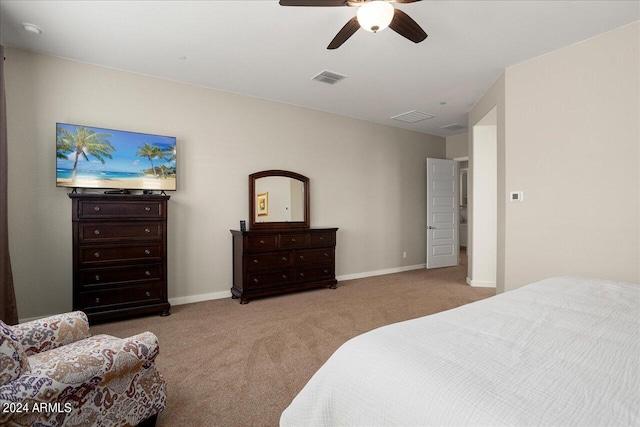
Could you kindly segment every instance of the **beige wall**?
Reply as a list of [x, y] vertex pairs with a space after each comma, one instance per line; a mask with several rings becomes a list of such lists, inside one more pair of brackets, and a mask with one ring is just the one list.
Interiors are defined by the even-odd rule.
[[446, 137], [446, 159], [454, 159], [469, 156], [469, 134], [466, 132], [457, 135]]
[[8, 48], [6, 52], [5, 72], [7, 88], [9, 154], [9, 202], [10, 248], [20, 315], [22, 319], [71, 310], [71, 211], [66, 189], [55, 187], [55, 122], [64, 122], [176, 136], [178, 140], [179, 191], [170, 194], [169, 223], [169, 295], [175, 303], [226, 295], [231, 285], [231, 229], [238, 228], [239, 219], [248, 220], [248, 174], [265, 169], [288, 169], [310, 177], [311, 219], [313, 226], [339, 226], [337, 248], [337, 275], [342, 276], [421, 265], [425, 258], [425, 157], [445, 158], [445, 139], [302, 108], [109, 69]]
[[632, 24], [583, 42], [506, 69], [507, 140], [506, 157], [508, 191], [524, 191], [524, 202], [507, 204], [508, 227], [506, 237], [506, 249], [509, 256], [506, 268], [508, 290], [551, 275], [580, 275], [640, 283], [639, 259], [640, 231], [638, 224], [640, 189], [638, 182], [640, 134], [639, 82], [640, 78], [640, 23]]
[[[513, 289], [546, 277], [558, 275], [578, 275], [640, 283], [639, 259], [640, 253], [639, 199], [640, 195], [639, 163], [640, 127], [639, 122], [640, 26], [638, 22], [506, 69], [502, 79], [497, 81], [469, 113], [470, 126], [492, 105], [498, 105], [498, 291]], [[524, 191], [524, 202], [505, 202], [509, 191]]]

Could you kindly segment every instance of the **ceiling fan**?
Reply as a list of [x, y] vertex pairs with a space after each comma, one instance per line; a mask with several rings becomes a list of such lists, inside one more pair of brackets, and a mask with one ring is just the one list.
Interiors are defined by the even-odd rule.
[[418, 43], [426, 39], [427, 35], [421, 27], [411, 18], [399, 9], [395, 9], [391, 3], [413, 3], [421, 0], [280, 0], [279, 5], [284, 6], [299, 6], [328, 7], [343, 6], [358, 7], [357, 13], [337, 34], [326, 49], [337, 49], [360, 28], [375, 33], [388, 27], [409, 40]]

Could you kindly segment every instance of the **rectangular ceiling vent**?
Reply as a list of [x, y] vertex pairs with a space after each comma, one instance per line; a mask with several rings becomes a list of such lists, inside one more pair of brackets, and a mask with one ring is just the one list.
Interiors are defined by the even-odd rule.
[[312, 80], [315, 80], [321, 82], [330, 84], [334, 84], [343, 79], [347, 77], [347, 76], [336, 73], [328, 70], [325, 70], [313, 77], [312, 76]]
[[415, 123], [424, 120], [434, 118], [435, 116], [417, 110], [413, 110], [391, 117], [391, 118], [396, 120], [401, 121], [408, 123]]
[[456, 122], [455, 124], [453, 124], [442, 126], [440, 128], [445, 130], [452, 131], [456, 131], [460, 130], [467, 129], [467, 126], [457, 124]]

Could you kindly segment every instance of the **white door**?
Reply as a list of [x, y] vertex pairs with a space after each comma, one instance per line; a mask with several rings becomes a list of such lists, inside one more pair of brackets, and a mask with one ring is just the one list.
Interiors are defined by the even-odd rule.
[[458, 265], [459, 245], [458, 226], [459, 222], [458, 173], [458, 161], [427, 158], [427, 244], [426, 265], [428, 269]]

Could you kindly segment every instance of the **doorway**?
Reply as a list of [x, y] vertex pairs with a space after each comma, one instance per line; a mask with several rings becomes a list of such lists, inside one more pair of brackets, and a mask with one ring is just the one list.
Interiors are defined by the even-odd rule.
[[468, 274], [467, 283], [472, 286], [489, 287], [496, 287], [497, 263], [497, 106], [472, 126], [472, 139], [470, 160], [469, 219]]

